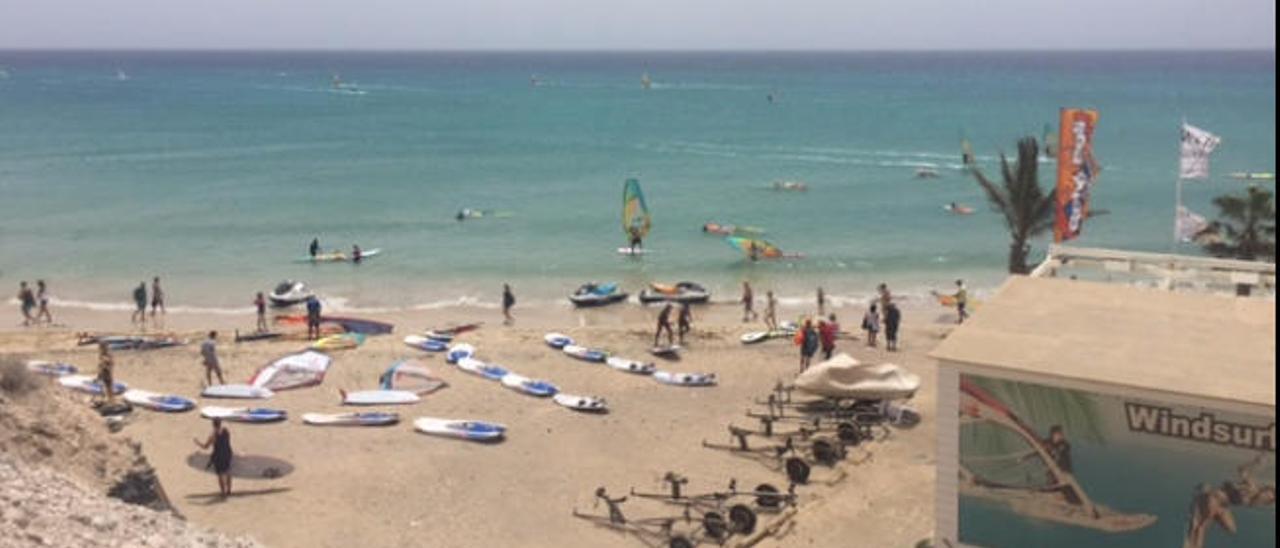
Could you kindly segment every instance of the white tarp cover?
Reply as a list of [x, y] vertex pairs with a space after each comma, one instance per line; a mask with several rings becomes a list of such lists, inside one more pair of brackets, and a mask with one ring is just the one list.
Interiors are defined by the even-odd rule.
[[251, 386], [268, 388], [274, 391], [320, 384], [333, 359], [329, 355], [315, 351], [306, 351], [300, 353], [288, 355], [275, 360], [260, 369], [250, 382]]
[[825, 397], [876, 400], [898, 399], [910, 397], [920, 386], [920, 377], [894, 364], [863, 365], [847, 354], [840, 354], [830, 359], [813, 366], [797, 377], [793, 385], [802, 391]]

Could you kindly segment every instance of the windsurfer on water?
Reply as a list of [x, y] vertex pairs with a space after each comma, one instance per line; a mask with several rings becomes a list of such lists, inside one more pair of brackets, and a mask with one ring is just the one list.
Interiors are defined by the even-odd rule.
[[642, 249], [642, 236], [639, 227], [633, 226], [628, 229], [630, 240], [629, 246], [630, 252], [634, 254], [638, 249]]

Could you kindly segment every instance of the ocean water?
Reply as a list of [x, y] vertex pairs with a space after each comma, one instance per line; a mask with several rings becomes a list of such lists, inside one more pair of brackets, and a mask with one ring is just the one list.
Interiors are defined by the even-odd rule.
[[[1064, 105], [1100, 109], [1095, 150], [1104, 167], [1093, 201], [1113, 214], [1089, 221], [1079, 245], [1170, 251], [1178, 128], [1183, 118], [1224, 137], [1214, 161], [1215, 180], [1188, 187], [1185, 201], [1196, 211], [1212, 214], [1211, 197], [1243, 186], [1224, 177], [1230, 171], [1275, 171], [1275, 52], [1018, 53], [287, 53], [0, 52], [0, 286], [45, 277], [60, 300], [104, 306], [127, 301], [131, 287], [155, 274], [164, 277], [171, 303], [204, 308], [238, 308], [282, 278], [305, 279], [338, 305], [357, 309], [430, 307], [450, 303], [494, 304], [502, 281], [513, 284], [522, 303], [557, 300], [583, 280], [615, 280], [634, 290], [647, 281], [696, 280], [729, 298], [743, 279], [805, 301], [819, 284], [837, 298], [861, 299], [885, 280], [900, 294], [919, 294], [962, 277], [980, 288], [1002, 280], [1008, 239], [998, 216], [988, 213], [977, 185], [958, 170], [960, 138], [969, 138], [987, 169], [1023, 135], [1039, 136]], [[639, 177], [654, 215], [650, 255], [639, 261], [619, 256], [621, 188], [625, 178]], [[699, 227], [708, 221], [759, 226], [784, 250], [805, 253], [804, 261], [753, 264]], [[297, 264], [312, 236], [328, 247], [383, 248], [383, 255], [360, 266]], [[504, 211], [507, 215], [458, 223], [452, 216], [461, 207]], [[790, 194], [767, 189], [776, 180], [804, 180], [810, 191]], [[952, 200], [976, 206], [980, 214], [956, 218], [941, 209]], [[916, 167], [938, 168], [937, 180], [915, 180]], [[1052, 163], [1044, 163], [1041, 182], [1052, 185]]]

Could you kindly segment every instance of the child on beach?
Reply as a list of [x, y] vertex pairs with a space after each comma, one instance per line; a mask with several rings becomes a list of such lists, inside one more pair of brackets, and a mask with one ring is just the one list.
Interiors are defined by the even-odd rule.
[[670, 315], [673, 308], [672, 304], [667, 303], [659, 313], [657, 321], [657, 327], [655, 333], [653, 346], [658, 347], [661, 334], [665, 331], [667, 335], [668, 345], [674, 345], [674, 336], [670, 321]]
[[131, 323], [137, 324], [145, 330], [147, 302], [147, 290], [145, 282], [140, 282], [139, 286], [135, 288], [132, 295], [135, 305], [135, 310], [131, 317]]
[[741, 302], [743, 306], [743, 324], [754, 320], [758, 317], [754, 309], [754, 297], [752, 288], [749, 282], [744, 281], [742, 284], [742, 293]]
[[875, 348], [877, 345], [876, 339], [880, 329], [880, 317], [878, 311], [877, 305], [873, 303], [864, 316], [862, 323], [862, 327], [867, 336], [867, 346]]
[[503, 285], [502, 306], [505, 325], [511, 325], [514, 321], [511, 311], [515, 304], [516, 300], [514, 295], [508, 283]]
[[50, 297], [46, 283], [43, 279], [37, 280], [37, 287], [36, 298], [38, 302], [38, 310], [35, 319], [37, 324], [44, 322], [51, 325], [53, 322], [49, 306]]
[[262, 292], [257, 292], [254, 302], [257, 314], [257, 331], [260, 333], [268, 331], [266, 319], [266, 300]]
[[213, 374], [216, 374], [220, 384], [226, 384], [222, 373], [217, 355], [216, 347], [217, 331], [210, 331], [206, 340], [202, 342], [201, 347], [202, 362], [205, 368], [206, 378], [206, 384], [211, 386]]
[[151, 316], [153, 320], [156, 319], [157, 311], [163, 314], [167, 314], [164, 301], [164, 294], [160, 285], [160, 278], [157, 276], [153, 278], [151, 304]]
[[196, 445], [202, 449], [214, 448], [205, 469], [212, 467], [217, 475], [220, 495], [223, 499], [231, 495], [232, 479], [230, 472], [233, 455], [230, 439], [230, 433], [222, 424], [221, 419], [213, 418], [212, 423], [213, 431], [203, 443], [197, 438], [193, 439]]
[[901, 321], [901, 312], [897, 305], [891, 302], [886, 306], [885, 313], [885, 325], [886, 347], [887, 351], [898, 351], [898, 334]]
[[99, 345], [99, 355], [97, 379], [103, 388], [103, 394], [105, 399], [105, 403], [109, 405], [114, 403], [114, 360], [110, 352], [108, 344], [102, 341]]
[[778, 328], [776, 316], [776, 300], [772, 291], [768, 291], [766, 295], [766, 307], [764, 317], [764, 322], [769, 331], [776, 331]]
[[691, 326], [692, 318], [690, 305], [682, 302], [677, 322], [678, 328], [678, 339], [680, 344], [683, 345], [685, 341], [685, 334], [691, 330]]
[[35, 306], [35, 298], [26, 281], [21, 281], [17, 299], [20, 301], [23, 318], [23, 326], [26, 327], [32, 325], [34, 319], [32, 313]]
[[821, 347], [825, 360], [831, 359], [834, 351], [839, 328], [835, 314], [831, 314], [826, 321], [820, 322], [819, 332]]

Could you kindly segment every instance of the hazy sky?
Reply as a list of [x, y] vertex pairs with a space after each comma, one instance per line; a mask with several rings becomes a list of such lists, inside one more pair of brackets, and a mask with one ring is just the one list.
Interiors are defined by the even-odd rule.
[[1252, 48], [1275, 49], [1275, 0], [572, 0], [0, 0], [0, 48], [393, 49], [953, 49]]

